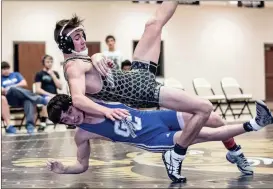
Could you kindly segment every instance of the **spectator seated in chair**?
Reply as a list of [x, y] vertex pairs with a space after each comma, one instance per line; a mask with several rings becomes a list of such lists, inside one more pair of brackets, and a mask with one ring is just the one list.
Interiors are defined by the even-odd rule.
[[[2, 72], [1, 79], [2, 101], [6, 99], [9, 106], [15, 107], [23, 107], [26, 117], [26, 128], [28, 132], [28, 133], [32, 133], [34, 130], [35, 120], [34, 118], [35, 114], [35, 110], [34, 106], [38, 104], [41, 104], [46, 105], [50, 99], [46, 97], [42, 97], [33, 93], [29, 90], [22, 88], [27, 86], [27, 82], [26, 81], [20, 73], [16, 72], [11, 72], [9, 63], [5, 62], [1, 62], [1, 74]], [[5, 115], [4, 116], [2, 111], [2, 116], [4, 120], [7, 125], [6, 132], [9, 133], [16, 133], [16, 129], [13, 126], [9, 125], [9, 113], [7, 113], [8, 110], [9, 112], [9, 107], [6, 109]], [[3, 104], [2, 107], [3, 109]]]
[[[35, 93], [44, 97], [50, 97], [50, 98], [54, 97], [57, 93], [57, 89], [62, 89], [62, 86], [58, 72], [52, 70], [53, 62], [53, 57], [49, 55], [45, 55], [42, 59], [42, 61], [43, 69], [35, 75]], [[38, 131], [44, 131], [45, 128], [48, 115], [47, 114], [46, 106], [44, 106], [43, 105], [41, 115], [42, 113], [40, 128], [39, 126]]]

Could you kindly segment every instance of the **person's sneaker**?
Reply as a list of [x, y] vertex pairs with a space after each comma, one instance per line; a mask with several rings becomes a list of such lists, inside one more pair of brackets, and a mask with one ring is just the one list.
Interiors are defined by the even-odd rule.
[[273, 117], [271, 112], [270, 111], [270, 110], [264, 102], [260, 100], [256, 101], [256, 117], [252, 119], [244, 124], [244, 127], [248, 128], [248, 130], [253, 131], [257, 131], [271, 124], [273, 124]]
[[239, 147], [237, 149], [233, 151], [230, 151], [226, 154], [226, 158], [230, 163], [235, 164], [236, 164], [239, 170], [245, 175], [253, 175], [253, 170], [250, 164], [247, 160], [242, 151], [241, 150], [241, 146], [237, 146]]
[[28, 124], [26, 127], [27, 131], [27, 133], [32, 134], [34, 131], [34, 126], [32, 124]]
[[185, 156], [179, 155], [175, 153], [173, 149], [171, 150], [165, 151], [162, 155], [163, 162], [164, 162], [167, 173], [169, 177], [173, 182], [178, 183], [184, 183], [186, 182], [186, 178], [180, 175], [181, 170], [182, 162], [183, 161]]
[[12, 125], [8, 126], [6, 129], [6, 133], [11, 134], [15, 134], [16, 132], [16, 128]]

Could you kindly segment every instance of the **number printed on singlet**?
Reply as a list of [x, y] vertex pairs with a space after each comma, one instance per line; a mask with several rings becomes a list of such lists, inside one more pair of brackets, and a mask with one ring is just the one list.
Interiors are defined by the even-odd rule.
[[119, 121], [115, 121], [114, 130], [116, 134], [125, 137], [129, 137], [130, 135], [134, 138], [138, 136], [134, 132], [142, 129], [142, 125], [141, 118], [137, 117], [128, 116], [125, 120]]

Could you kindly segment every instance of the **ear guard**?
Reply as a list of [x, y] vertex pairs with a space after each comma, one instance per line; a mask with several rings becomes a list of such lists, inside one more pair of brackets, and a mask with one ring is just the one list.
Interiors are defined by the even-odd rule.
[[59, 49], [61, 49], [63, 53], [68, 54], [75, 53], [79, 53], [75, 51], [75, 49], [73, 41], [71, 37], [70, 36], [73, 32], [79, 29], [82, 29], [83, 31], [83, 35], [85, 40], [86, 40], [86, 36], [84, 30], [85, 29], [81, 26], [75, 28], [65, 35], [64, 36], [63, 32], [65, 28], [68, 24], [68, 23], [64, 25], [61, 30], [57, 40], [58, 41], [58, 45]]

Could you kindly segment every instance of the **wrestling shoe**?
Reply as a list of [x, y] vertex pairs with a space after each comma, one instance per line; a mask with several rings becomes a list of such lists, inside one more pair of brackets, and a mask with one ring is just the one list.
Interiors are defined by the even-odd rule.
[[226, 158], [229, 162], [233, 164], [237, 164], [238, 169], [245, 175], [253, 175], [253, 170], [250, 164], [247, 160], [242, 151], [241, 150], [241, 146], [238, 146], [236, 150], [233, 151], [229, 151], [226, 156]]
[[270, 110], [264, 102], [260, 100], [256, 101], [256, 115], [257, 113], [256, 117], [248, 122], [245, 123], [244, 126], [245, 127], [250, 131], [257, 131], [263, 128], [268, 125], [273, 124], [273, 117], [271, 112], [270, 111]]
[[181, 155], [177, 155], [179, 154], [175, 153], [173, 149], [171, 150], [165, 151], [162, 155], [163, 162], [164, 162], [167, 173], [169, 177], [173, 182], [178, 183], [184, 183], [186, 182], [186, 178], [180, 175], [181, 170], [182, 162], [185, 156]]
[[257, 124], [261, 127], [264, 127], [268, 125], [273, 124], [273, 118], [272, 114], [270, 110], [267, 106], [263, 101], [259, 100], [260, 101], [256, 101], [256, 108], [257, 114], [255, 120]]

